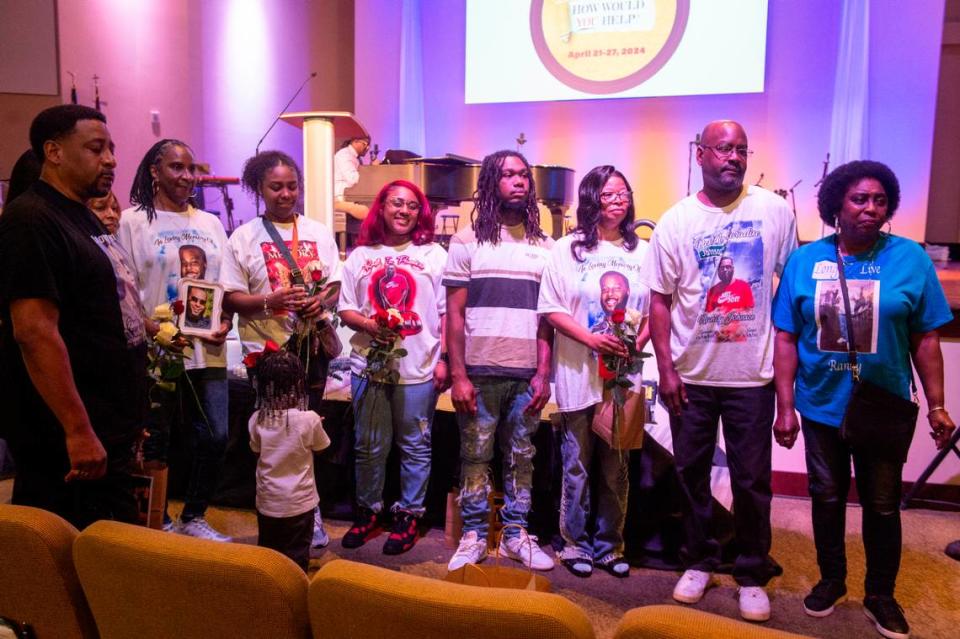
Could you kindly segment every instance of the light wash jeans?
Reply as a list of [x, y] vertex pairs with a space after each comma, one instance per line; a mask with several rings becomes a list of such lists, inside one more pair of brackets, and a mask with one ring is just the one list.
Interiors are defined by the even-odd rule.
[[424, 503], [431, 467], [431, 430], [437, 399], [432, 380], [417, 384], [400, 385], [373, 383], [356, 375], [351, 375], [351, 383], [355, 421], [355, 456], [356, 498], [359, 506], [378, 512], [383, 509], [382, 495], [385, 481], [386, 463], [395, 436], [401, 452], [401, 488], [400, 499], [392, 509], [405, 511], [420, 517], [425, 512]]
[[[623, 553], [623, 529], [625, 520], [629, 482], [628, 473], [629, 451], [614, 450], [601, 438], [592, 432], [591, 426], [595, 405], [581, 410], [561, 413], [562, 421], [560, 430], [563, 471], [560, 513], [560, 532], [566, 544], [575, 546], [594, 559], [598, 560], [612, 552]], [[597, 484], [596, 509], [596, 529], [592, 537], [587, 529], [591, 505], [590, 472], [592, 466], [600, 475]]]
[[[532, 463], [535, 452], [531, 439], [539, 424], [539, 415], [525, 416], [524, 411], [532, 399], [532, 394], [527, 380], [496, 377], [476, 377], [472, 380], [477, 392], [477, 415], [457, 414], [460, 431], [461, 479], [460, 501], [464, 532], [476, 531], [481, 538], [486, 538], [489, 525], [489, 506], [488, 497], [492, 489], [489, 464], [493, 460], [495, 435], [499, 432], [503, 463], [504, 506], [501, 511], [501, 518], [504, 524], [518, 524], [526, 528], [528, 515], [531, 505]], [[503, 532], [508, 537], [519, 535], [520, 531], [511, 527]]]

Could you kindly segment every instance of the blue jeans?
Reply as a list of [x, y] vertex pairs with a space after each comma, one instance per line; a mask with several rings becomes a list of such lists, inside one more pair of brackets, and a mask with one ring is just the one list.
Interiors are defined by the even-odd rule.
[[710, 487], [710, 474], [717, 441], [718, 422], [722, 422], [733, 495], [733, 511], [736, 545], [739, 552], [731, 574], [739, 586], [765, 586], [779, 569], [769, 556], [772, 538], [770, 518], [772, 494], [771, 483], [772, 424], [774, 419], [775, 399], [773, 383], [759, 387], [738, 388], [685, 384], [688, 401], [680, 415], [670, 417], [676, 467], [684, 497], [684, 543], [681, 549], [681, 558], [687, 568], [710, 572], [718, 568], [721, 558], [721, 545], [712, 526], [713, 502]]
[[217, 487], [228, 436], [228, 382], [225, 368], [207, 368], [188, 371], [189, 379], [180, 378], [173, 393], [154, 387], [150, 397], [160, 405], [151, 408], [147, 427], [150, 434], [144, 445], [145, 460], [168, 461], [171, 425], [177, 421], [189, 427], [192, 434], [192, 458], [181, 518], [183, 523], [204, 515], [209, 501]]
[[387, 460], [395, 436], [401, 453], [401, 498], [394, 506], [394, 510], [402, 510], [420, 517], [425, 512], [424, 503], [431, 467], [431, 432], [436, 403], [436, 396], [432, 380], [418, 384], [400, 385], [373, 383], [356, 375], [351, 375], [351, 383], [356, 434], [355, 446], [356, 498], [359, 506], [378, 512], [383, 508], [382, 498]]
[[866, 561], [865, 591], [867, 595], [893, 596], [901, 557], [901, 530], [900, 509], [902, 464], [852, 452], [840, 437], [838, 428], [804, 418], [801, 423], [804, 438], [809, 490], [812, 501], [813, 530], [818, 564], [823, 579], [844, 582], [847, 575], [847, 568], [844, 542], [846, 505], [850, 481], [850, 462], [852, 456], [859, 500], [862, 507], [862, 532]]
[[[490, 464], [493, 458], [495, 437], [499, 432], [503, 463], [504, 505], [500, 513], [503, 524], [517, 524], [527, 528], [527, 517], [531, 507], [532, 463], [535, 452], [531, 439], [539, 423], [539, 415], [527, 415], [523, 413], [533, 397], [527, 380], [478, 376], [472, 380], [477, 392], [477, 415], [457, 414], [460, 431], [461, 481], [460, 501], [464, 532], [476, 531], [481, 538], [486, 538], [489, 525], [489, 495], [491, 491]], [[504, 531], [507, 537], [521, 534], [515, 527]]]
[[[595, 405], [585, 409], [562, 413], [561, 444], [563, 471], [560, 513], [560, 532], [567, 545], [573, 545], [598, 560], [612, 552], [623, 553], [623, 530], [626, 512], [629, 483], [628, 471], [629, 451], [620, 451], [613, 449], [591, 429]], [[600, 476], [597, 486], [596, 530], [592, 540], [586, 525], [590, 516], [590, 470], [595, 457]]]

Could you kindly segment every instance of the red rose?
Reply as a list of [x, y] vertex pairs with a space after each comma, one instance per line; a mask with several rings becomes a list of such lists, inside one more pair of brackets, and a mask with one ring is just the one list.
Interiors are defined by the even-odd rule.
[[320, 282], [323, 278], [323, 274], [321, 270], [311, 270], [311, 278], [313, 282]]
[[610, 380], [615, 378], [615, 373], [609, 369], [606, 365], [602, 356], [598, 357], [598, 373], [601, 379], [606, 380]]
[[174, 315], [179, 315], [183, 313], [185, 308], [183, 301], [179, 299], [172, 303], [171, 308]]
[[389, 315], [387, 319], [387, 327], [392, 330], [398, 327], [402, 323], [402, 319], [396, 315]]
[[264, 353], [270, 353], [279, 352], [280, 348], [278, 344], [271, 340], [266, 340], [264, 347]]
[[255, 368], [259, 358], [263, 355], [262, 351], [248, 353], [243, 359], [243, 363], [246, 368]]
[[623, 323], [625, 320], [625, 311], [622, 309], [616, 309], [611, 316], [611, 321], [617, 324]]

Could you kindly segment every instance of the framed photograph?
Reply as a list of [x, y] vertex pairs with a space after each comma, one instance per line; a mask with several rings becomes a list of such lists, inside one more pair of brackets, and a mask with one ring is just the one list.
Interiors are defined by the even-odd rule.
[[218, 283], [192, 278], [182, 278], [178, 286], [178, 299], [183, 302], [184, 310], [183, 314], [179, 316], [179, 326], [183, 335], [197, 337], [209, 337], [220, 328], [222, 302], [224, 291], [222, 286]]

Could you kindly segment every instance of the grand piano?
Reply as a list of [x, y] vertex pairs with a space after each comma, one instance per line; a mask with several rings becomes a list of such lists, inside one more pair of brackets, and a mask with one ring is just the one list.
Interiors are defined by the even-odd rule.
[[[449, 155], [444, 157], [424, 158], [411, 158], [398, 163], [369, 165], [361, 165], [359, 169], [360, 177], [358, 183], [345, 191], [344, 199], [370, 206], [383, 185], [393, 180], [402, 179], [416, 184], [423, 190], [437, 215], [437, 232], [444, 240], [451, 232], [455, 232], [459, 223], [459, 214], [443, 212], [449, 207], [457, 206], [472, 199], [475, 190], [480, 169], [480, 163], [456, 156]], [[532, 169], [537, 192], [537, 199], [550, 214], [551, 220], [540, 221], [545, 229], [549, 226], [554, 237], [560, 237], [564, 230], [564, 218], [575, 197], [574, 170], [566, 167], [533, 164]], [[353, 231], [348, 220], [347, 233]]]

